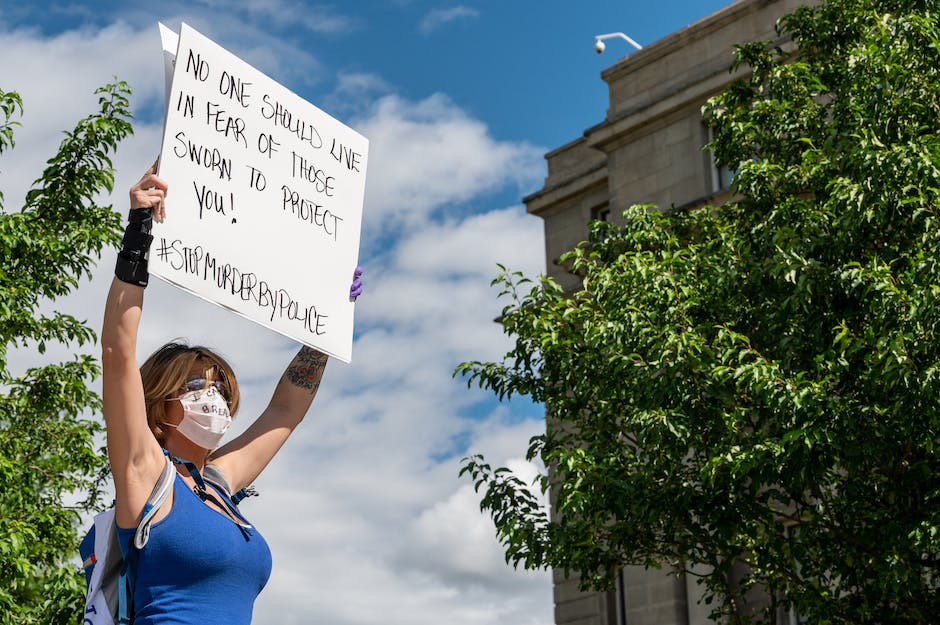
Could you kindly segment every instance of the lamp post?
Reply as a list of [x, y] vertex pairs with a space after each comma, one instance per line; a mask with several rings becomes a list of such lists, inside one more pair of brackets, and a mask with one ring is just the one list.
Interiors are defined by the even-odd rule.
[[642, 46], [624, 33], [620, 32], [613, 33], [603, 34], [595, 36], [595, 43], [594, 48], [598, 55], [599, 54], [603, 53], [606, 47], [604, 40], [612, 38], [622, 38], [638, 50], [642, 50]]

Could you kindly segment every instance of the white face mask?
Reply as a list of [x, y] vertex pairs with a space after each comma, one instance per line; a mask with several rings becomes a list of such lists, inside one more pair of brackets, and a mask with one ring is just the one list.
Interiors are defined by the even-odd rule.
[[214, 450], [232, 422], [227, 403], [222, 395], [213, 386], [207, 389], [189, 392], [178, 398], [183, 408], [183, 418], [177, 426], [178, 432], [196, 444], [208, 450]]

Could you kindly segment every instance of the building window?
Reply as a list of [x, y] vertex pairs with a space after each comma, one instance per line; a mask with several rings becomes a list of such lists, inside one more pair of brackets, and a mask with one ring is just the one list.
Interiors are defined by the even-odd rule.
[[611, 216], [610, 209], [609, 205], [603, 205], [603, 206], [596, 208], [592, 210], [592, 220], [602, 221], [607, 222], [611, 222]]
[[713, 179], [714, 187], [713, 191], [718, 192], [730, 189], [731, 183], [734, 177], [735, 172], [726, 164], [718, 165], [713, 161]]
[[[737, 172], [726, 164], [719, 165], [716, 161], [713, 149], [707, 151], [712, 181], [712, 192], [717, 193], [729, 190], [732, 182]], [[713, 129], [708, 126], [707, 131], [708, 143], [712, 142], [714, 138]]]

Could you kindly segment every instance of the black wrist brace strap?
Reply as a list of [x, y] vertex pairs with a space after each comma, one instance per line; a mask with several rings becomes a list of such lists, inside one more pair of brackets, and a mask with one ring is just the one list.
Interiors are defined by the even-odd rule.
[[151, 234], [152, 220], [152, 208], [130, 210], [128, 217], [128, 223], [122, 241], [122, 249], [118, 255], [115, 270], [116, 277], [122, 281], [146, 288], [149, 279], [148, 264], [150, 246], [153, 238]]

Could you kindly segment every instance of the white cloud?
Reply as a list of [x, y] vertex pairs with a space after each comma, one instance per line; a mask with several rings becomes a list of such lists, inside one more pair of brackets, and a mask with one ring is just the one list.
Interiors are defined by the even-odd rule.
[[[134, 91], [133, 104], [136, 108], [158, 96], [163, 88], [162, 66], [156, 34], [136, 31], [124, 23], [119, 22], [100, 30], [69, 32], [57, 37], [44, 39], [29, 31], [0, 32], [0, 46], [4, 51], [3, 90], [19, 91], [24, 101], [25, 113], [15, 134], [16, 150], [0, 159], [0, 184], [5, 192], [7, 209], [20, 207], [29, 183], [37, 177], [61, 139], [63, 130], [71, 129], [79, 118], [97, 110], [96, 88], [112, 80], [115, 75], [129, 81]], [[131, 141], [120, 147], [118, 163], [139, 162], [133, 173], [121, 166], [122, 182], [126, 182], [152, 162], [159, 144], [157, 140], [156, 146], [138, 157], [126, 154], [135, 145]], [[153, 146], [153, 128], [136, 124], [137, 138], [148, 139]], [[158, 80], [146, 80], [141, 76], [156, 76]]]
[[[302, 44], [295, 43], [292, 39], [272, 36], [260, 30], [254, 16], [231, 11], [223, 11], [209, 15], [194, 13], [189, 7], [183, 6], [176, 11], [177, 18], [164, 20], [166, 25], [178, 31], [181, 22], [185, 22], [209, 38], [222, 43], [224, 47], [264, 73], [285, 84], [292, 86], [295, 91], [302, 87], [309, 87], [329, 78], [330, 72], [327, 67]], [[152, 15], [145, 13], [137, 16], [136, 21], [145, 30], [154, 28]], [[170, 7], [162, 7], [164, 12], [170, 11]]]
[[321, 108], [335, 116], [342, 115], [346, 117], [362, 117], [367, 115], [369, 109], [376, 98], [394, 92], [393, 86], [376, 74], [364, 72], [352, 72], [340, 71], [336, 79], [336, 84], [332, 92], [323, 98]]
[[[302, 27], [311, 32], [319, 34], [331, 34], [347, 32], [356, 28], [358, 21], [353, 17], [337, 11], [334, 7], [326, 5], [312, 5], [307, 2], [284, 0], [199, 0], [198, 3], [212, 9], [215, 16], [232, 15], [242, 17], [246, 14], [266, 20], [276, 25], [296, 27]], [[184, 4], [179, 3], [180, 8], [192, 9]]]
[[[489, 283], [500, 261], [532, 274], [542, 271], [541, 222], [517, 206], [461, 215], [447, 206], [477, 200], [486, 189], [529, 184], [542, 174], [541, 147], [502, 141], [442, 94], [415, 101], [385, 94], [352, 125], [372, 140], [365, 224], [376, 232], [396, 232], [374, 256], [364, 258], [366, 290], [357, 307], [358, 337], [351, 366], [331, 362], [314, 407], [283, 452], [258, 483], [263, 496], [245, 503], [245, 511], [270, 541], [275, 563], [272, 579], [256, 605], [254, 622], [259, 625], [294, 623], [429, 625], [445, 620], [455, 625], [546, 624], [553, 620], [549, 574], [518, 572], [503, 564], [491, 522], [480, 514], [466, 481], [457, 479], [457, 455], [485, 451], [490, 462], [522, 467], [518, 455], [541, 426], [539, 407], [522, 404], [469, 418], [489, 396], [451, 378], [452, 368], [462, 360], [499, 357], [509, 344], [493, 319], [502, 307]], [[162, 61], [155, 29], [118, 24], [47, 37], [28, 31], [0, 32], [6, 63], [2, 88], [20, 90], [28, 110], [13, 153], [0, 159], [0, 186], [14, 207], [60, 138], [59, 133], [96, 106], [92, 90], [115, 74], [133, 79], [136, 107], [159, 106], [163, 96]], [[141, 358], [167, 340], [182, 336], [217, 348], [230, 359], [242, 383], [244, 402], [233, 432], [239, 432], [261, 409], [294, 348], [289, 341], [154, 279], [148, 288], [139, 344]], [[159, 124], [136, 123], [135, 136], [120, 148], [114, 205], [123, 212], [125, 191], [151, 162], [160, 142]], [[98, 326], [113, 262], [109, 252], [91, 281], [54, 306]], [[40, 361], [39, 356], [20, 350], [10, 360], [15, 370]], [[368, 89], [387, 88], [377, 76], [347, 80]], [[68, 357], [68, 350], [57, 349], [49, 357]]]
[[470, 485], [463, 485], [446, 500], [422, 512], [410, 528], [412, 542], [404, 553], [409, 565], [432, 574], [444, 570], [451, 574], [456, 584], [481, 585], [503, 576], [506, 566], [502, 552], [491, 539], [494, 529], [493, 523], [479, 509], [479, 497]]
[[479, 12], [475, 9], [461, 5], [445, 9], [435, 9], [428, 12], [421, 21], [419, 25], [419, 31], [426, 36], [430, 34], [442, 26], [446, 24], [460, 19], [475, 18], [479, 16]]
[[408, 101], [396, 95], [381, 97], [367, 117], [354, 121], [354, 127], [370, 139], [370, 161], [366, 192], [366, 228], [373, 235], [393, 229], [415, 229], [426, 223], [434, 210], [447, 205], [460, 203], [485, 194], [488, 190], [515, 183], [519, 189], [528, 189], [544, 174], [543, 149], [530, 144], [498, 141], [490, 135], [486, 125], [468, 115], [443, 94], [436, 94], [417, 102]]
[[[267, 605], [278, 604], [281, 622], [375, 623], [431, 623], [442, 618], [459, 625], [480, 625], [505, 622], [548, 623], [550, 615], [551, 596], [547, 573], [516, 571], [506, 565], [495, 541], [493, 523], [479, 512], [478, 499], [468, 484], [454, 481], [458, 466], [453, 460], [416, 472], [414, 462], [388, 463], [391, 448], [406, 459], [423, 446], [420, 440], [388, 440], [384, 452], [375, 447], [373, 434], [354, 427], [364, 445], [356, 454], [358, 461], [336, 465], [309, 457], [304, 471], [298, 466], [280, 470], [261, 485], [263, 497], [250, 505], [259, 526], [278, 526], [277, 536], [269, 536], [276, 559], [274, 577], [260, 599], [256, 614], [268, 614]], [[502, 419], [502, 410], [481, 423], [481, 433], [468, 451], [485, 453], [492, 461], [503, 461], [496, 450], [510, 448], [520, 450], [540, 426], [531, 421], [509, 426]], [[355, 610], [339, 609], [344, 602], [355, 604]], [[510, 467], [521, 466], [521, 461], [508, 459]], [[296, 570], [310, 569], [306, 575], [297, 575]], [[292, 511], [285, 523], [283, 509]], [[283, 485], [286, 480], [297, 481], [298, 485]], [[271, 513], [277, 521], [259, 516]]]
[[[418, 272], [436, 277], [452, 275], [474, 275], [484, 278], [491, 278], [496, 270], [496, 262], [533, 274], [544, 271], [544, 267], [540, 262], [532, 263], [532, 259], [538, 259], [542, 248], [540, 220], [526, 215], [521, 206], [471, 216], [460, 222], [453, 220], [430, 224], [401, 243], [399, 253], [400, 268]], [[481, 240], [494, 242], [492, 246], [479, 246]]]

